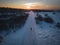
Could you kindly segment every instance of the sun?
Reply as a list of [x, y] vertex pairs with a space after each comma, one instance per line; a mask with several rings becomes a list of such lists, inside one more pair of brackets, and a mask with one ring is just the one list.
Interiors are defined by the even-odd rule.
[[27, 9], [31, 9], [32, 6], [36, 6], [32, 3], [25, 3], [27, 4], [23, 4], [25, 5]]
[[27, 9], [30, 9], [32, 5], [32, 3], [25, 3], [27, 4], [23, 4], [25, 5]]

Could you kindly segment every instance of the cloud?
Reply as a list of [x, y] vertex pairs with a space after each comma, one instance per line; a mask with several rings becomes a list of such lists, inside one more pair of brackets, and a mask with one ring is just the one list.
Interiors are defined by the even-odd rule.
[[38, 3], [38, 5], [44, 5], [44, 4], [48, 6], [54, 7], [58, 7], [59, 9], [60, 5], [60, 0], [0, 0], [0, 7], [3, 6], [7, 6], [5, 7], [9, 6], [13, 7], [13, 6], [17, 7], [18, 5], [18, 7], [23, 4], [28, 3]]
[[60, 0], [43, 0], [42, 2], [46, 4], [55, 5], [60, 5]]
[[24, 3], [32, 3], [37, 2], [45, 4], [54, 5], [60, 5], [60, 0], [0, 0], [1, 3], [14, 3], [15, 5], [15, 3], [19, 4]]

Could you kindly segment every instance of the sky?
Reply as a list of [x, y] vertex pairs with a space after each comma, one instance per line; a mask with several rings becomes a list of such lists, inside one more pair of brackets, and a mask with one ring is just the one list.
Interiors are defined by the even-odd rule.
[[[7, 7], [16, 8], [20, 8], [27, 9], [25, 8], [37, 9], [60, 9], [60, 0], [0, 0], [0, 7]], [[29, 5], [28, 6], [28, 4], [29, 4]], [[34, 5], [36, 6], [33, 6]]]

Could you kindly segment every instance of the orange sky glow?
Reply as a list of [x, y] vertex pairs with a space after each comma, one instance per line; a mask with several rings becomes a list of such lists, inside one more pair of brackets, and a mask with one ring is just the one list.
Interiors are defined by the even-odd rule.
[[11, 4], [1, 5], [0, 3], [0, 7], [6, 7], [13, 8], [26, 9], [60, 9], [60, 6], [56, 6], [43, 4], [37, 3], [27, 3], [23, 4], [18, 4], [20, 5], [15, 4]]

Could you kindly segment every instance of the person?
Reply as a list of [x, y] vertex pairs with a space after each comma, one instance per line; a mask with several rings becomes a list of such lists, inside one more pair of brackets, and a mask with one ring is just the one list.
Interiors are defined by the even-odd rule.
[[29, 29], [32, 31], [32, 28]]

